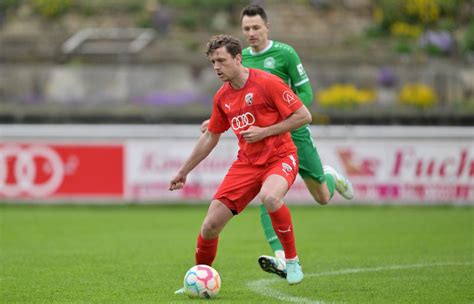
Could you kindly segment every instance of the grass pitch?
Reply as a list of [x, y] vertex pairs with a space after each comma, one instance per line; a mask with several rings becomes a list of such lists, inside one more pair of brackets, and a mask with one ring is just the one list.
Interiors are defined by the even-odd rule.
[[[474, 208], [468, 207], [333, 207], [304, 207], [290, 206], [295, 226], [298, 251], [306, 277], [300, 285], [290, 286], [283, 280], [261, 271], [255, 261], [260, 254], [271, 254], [259, 225], [259, 209], [251, 207], [231, 221], [221, 235], [217, 258], [213, 266], [220, 272], [223, 285], [217, 303], [332, 303], [472, 303], [474, 299], [473, 244]], [[174, 295], [173, 291], [181, 286], [184, 273], [193, 265], [196, 237], [206, 212], [207, 206], [26, 206], [0, 205], [0, 303], [189, 303], [202, 301]]]

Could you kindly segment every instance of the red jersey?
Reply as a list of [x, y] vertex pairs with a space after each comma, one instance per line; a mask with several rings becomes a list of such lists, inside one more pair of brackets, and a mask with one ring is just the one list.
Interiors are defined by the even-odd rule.
[[223, 133], [231, 127], [239, 140], [238, 160], [257, 165], [262, 165], [297, 151], [289, 132], [269, 137], [254, 143], [247, 143], [239, 132], [247, 129], [251, 126], [266, 127], [277, 123], [285, 119], [303, 105], [297, 95], [278, 77], [266, 72], [254, 69], [249, 69], [249, 76], [244, 86], [240, 89], [236, 90], [226, 81], [214, 96], [213, 109], [208, 128], [211, 133]]

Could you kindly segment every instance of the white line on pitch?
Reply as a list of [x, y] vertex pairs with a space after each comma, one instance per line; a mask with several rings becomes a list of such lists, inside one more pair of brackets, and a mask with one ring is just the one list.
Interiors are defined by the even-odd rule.
[[[462, 263], [456, 262], [440, 262], [438, 263], [422, 264], [400, 265], [383, 266], [368, 268], [353, 268], [316, 273], [305, 274], [306, 277], [314, 277], [331, 276], [370, 272], [397, 270], [433, 267], [456, 266], [463, 266], [472, 265], [471, 262]], [[288, 295], [280, 291], [274, 289], [269, 286], [272, 284], [281, 281], [281, 279], [273, 278], [269, 279], [262, 279], [251, 281], [247, 283], [248, 288], [254, 292], [263, 296], [277, 299], [277, 300], [296, 303], [321, 304], [336, 303], [334, 302], [326, 302], [322, 300], [318, 300], [302, 297]]]

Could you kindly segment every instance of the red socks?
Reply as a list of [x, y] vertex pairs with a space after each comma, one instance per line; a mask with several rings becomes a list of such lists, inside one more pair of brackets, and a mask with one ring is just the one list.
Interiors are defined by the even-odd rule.
[[197, 241], [197, 246], [195, 256], [196, 265], [203, 264], [211, 266], [216, 256], [217, 249], [218, 243], [218, 237], [214, 238], [215, 239], [206, 240], [202, 238], [201, 234], [199, 234]]
[[[291, 259], [297, 257], [294, 234], [291, 216], [290, 212], [287, 206], [284, 203], [278, 210], [269, 213], [272, 223], [272, 225], [283, 247], [287, 259]], [[203, 264], [211, 266], [216, 256], [218, 243], [218, 237], [208, 240], [202, 238], [200, 233], [197, 240], [197, 246], [195, 256], [196, 264]]]
[[286, 259], [291, 259], [297, 256], [294, 234], [291, 216], [290, 212], [287, 206], [284, 203], [279, 209], [273, 212], [269, 212], [270, 217], [272, 221], [272, 225], [283, 247], [285, 253]]

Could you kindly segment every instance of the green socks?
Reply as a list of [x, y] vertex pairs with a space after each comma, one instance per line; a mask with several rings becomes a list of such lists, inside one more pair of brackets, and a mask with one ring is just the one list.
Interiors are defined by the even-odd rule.
[[335, 181], [334, 177], [330, 174], [325, 174], [326, 184], [328, 189], [330, 193], [330, 198], [332, 198], [334, 194], [335, 186]]
[[262, 204], [260, 205], [261, 215], [261, 222], [264, 233], [267, 240], [273, 251], [274, 252], [278, 251], [278, 250], [282, 251], [284, 249], [283, 248], [278, 238], [278, 237], [274, 231], [270, 217], [264, 205]]

